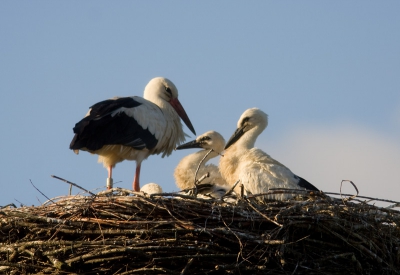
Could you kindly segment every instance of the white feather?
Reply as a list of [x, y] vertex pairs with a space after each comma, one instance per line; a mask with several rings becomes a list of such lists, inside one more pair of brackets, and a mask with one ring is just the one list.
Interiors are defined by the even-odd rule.
[[[268, 122], [267, 115], [257, 108], [252, 108], [245, 111], [240, 118], [238, 122], [238, 129], [243, 129], [244, 133], [238, 140], [225, 150], [224, 157], [220, 159], [219, 166], [222, 175], [231, 187], [238, 179], [243, 186], [247, 194], [255, 194], [266, 193], [272, 188], [300, 189], [305, 190], [305, 188], [300, 187], [298, 184], [299, 179], [285, 166], [271, 157], [266, 153], [261, 150], [254, 147], [255, 142], [260, 133], [267, 127]], [[268, 199], [284, 200], [292, 197], [296, 194], [288, 193], [274, 194], [264, 197]], [[238, 194], [240, 191], [240, 186], [238, 185], [235, 190]]]

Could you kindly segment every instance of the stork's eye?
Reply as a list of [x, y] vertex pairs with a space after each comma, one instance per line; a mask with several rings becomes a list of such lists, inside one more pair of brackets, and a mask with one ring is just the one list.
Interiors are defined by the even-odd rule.
[[249, 117], [245, 117], [242, 121], [241, 125], [242, 123], [242, 126], [249, 121], [250, 118]]
[[172, 97], [172, 92], [170, 88], [169, 87], [165, 87], [166, 92]]
[[203, 143], [206, 141], [211, 140], [211, 138], [207, 136], [205, 136], [201, 138], [200, 142], [204, 142]]

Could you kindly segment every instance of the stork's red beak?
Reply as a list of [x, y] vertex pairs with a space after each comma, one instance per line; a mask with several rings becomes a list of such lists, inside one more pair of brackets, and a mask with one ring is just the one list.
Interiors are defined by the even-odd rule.
[[196, 134], [196, 133], [192, 124], [183, 107], [179, 101], [178, 98], [174, 98], [176, 99], [172, 99], [169, 101], [172, 106], [176, 111], [180, 117], [195, 136]]

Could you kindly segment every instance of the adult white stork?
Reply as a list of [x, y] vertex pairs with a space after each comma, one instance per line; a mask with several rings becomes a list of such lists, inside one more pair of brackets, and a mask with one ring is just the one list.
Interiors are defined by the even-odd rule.
[[193, 126], [184, 109], [178, 99], [178, 91], [175, 85], [168, 79], [162, 77], [152, 78], [145, 88], [143, 98], [138, 96], [126, 97], [117, 97], [99, 102], [93, 105], [85, 117], [74, 126], [73, 130], [75, 134], [69, 148], [77, 153], [81, 150], [99, 155], [98, 161], [103, 163], [104, 167], [108, 169], [107, 189], [112, 187], [112, 169], [118, 163], [124, 160], [136, 160], [136, 170], [133, 182], [133, 191], [140, 191], [139, 181], [141, 164], [149, 155], [162, 153], [162, 157], [170, 155], [175, 147], [184, 141], [185, 137], [179, 117], [183, 120], [189, 129], [195, 134]]
[[[237, 124], [237, 129], [226, 144], [225, 148], [224, 157], [220, 159], [219, 166], [221, 173], [228, 183], [232, 185], [238, 180], [242, 183], [247, 194], [256, 194], [268, 192], [270, 188], [280, 188], [309, 190], [318, 191], [318, 189], [310, 183], [302, 178], [296, 175], [288, 168], [268, 155], [263, 151], [254, 147], [257, 138], [267, 126], [268, 122], [268, 116], [264, 112], [257, 108], [252, 108], [245, 111], [241, 116]], [[269, 195], [265, 198], [270, 199], [282, 200], [287, 199], [294, 195], [286, 193]], [[235, 191], [239, 192], [238, 186]]]
[[229, 187], [226, 182], [222, 177], [217, 166], [213, 164], [207, 164], [208, 161], [218, 156], [224, 150], [225, 142], [224, 138], [217, 131], [209, 131], [199, 136], [194, 140], [181, 145], [176, 148], [178, 150], [182, 149], [199, 148], [205, 149], [196, 152], [184, 157], [179, 163], [175, 169], [174, 174], [177, 186], [182, 190], [195, 187], [194, 182], [196, 172], [198, 168], [197, 179], [208, 173], [209, 176], [203, 181], [205, 182], [198, 185], [198, 194], [208, 194], [212, 197], [219, 198], [229, 190]]

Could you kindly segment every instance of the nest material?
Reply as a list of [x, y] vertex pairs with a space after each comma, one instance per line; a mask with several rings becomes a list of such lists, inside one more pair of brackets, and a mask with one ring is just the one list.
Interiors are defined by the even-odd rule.
[[5, 208], [0, 210], [1, 225], [0, 244], [0, 274], [7, 274], [228, 274], [400, 274], [400, 212], [392, 209], [381, 208], [365, 203], [352, 203], [328, 197], [322, 193], [307, 193], [288, 201], [272, 201], [261, 204], [251, 199], [241, 199], [235, 204], [180, 195], [167, 194], [149, 197], [128, 191], [122, 194], [115, 189], [107, 194], [91, 196], [62, 197], [37, 207]]

